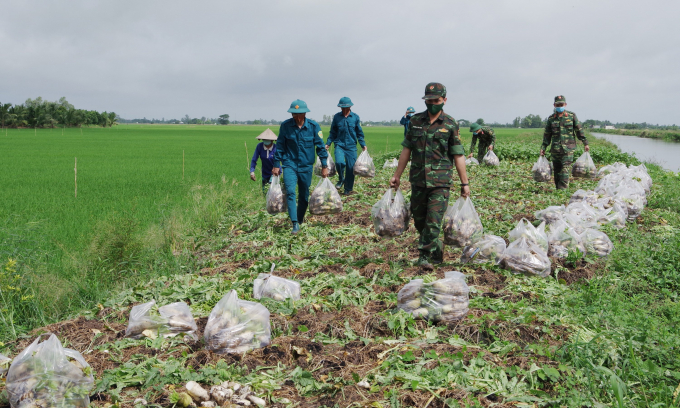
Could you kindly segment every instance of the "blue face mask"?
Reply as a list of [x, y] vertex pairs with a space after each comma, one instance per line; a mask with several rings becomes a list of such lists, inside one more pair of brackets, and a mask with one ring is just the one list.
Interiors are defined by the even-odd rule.
[[267, 147], [271, 145], [272, 143], [272, 141], [265, 141], [263, 142], [264, 146], [268, 146]]
[[560, 113], [564, 112], [565, 108], [566, 107], [557, 107], [555, 108], [556, 112]]

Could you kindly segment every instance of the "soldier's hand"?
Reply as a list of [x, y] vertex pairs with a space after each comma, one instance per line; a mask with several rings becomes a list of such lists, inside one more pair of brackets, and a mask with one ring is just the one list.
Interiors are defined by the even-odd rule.
[[256, 173], [252, 172], [250, 174], [250, 179], [253, 181], [257, 180], [256, 179], [255, 174]]
[[362, 151], [366, 151], [367, 150], [367, 146], [363, 146], [362, 149]]
[[466, 198], [470, 196], [470, 190], [469, 186], [462, 186], [461, 189], [461, 196]]
[[391, 188], [398, 189], [400, 185], [400, 179], [395, 176], [393, 176], [390, 180], [390, 186]]
[[330, 147], [329, 145], [325, 145], [326, 152], [327, 151], [328, 151]]
[[493, 150], [493, 145], [489, 145], [488, 150]]
[[540, 151], [540, 156], [544, 156], [545, 155], [545, 151], [543, 150]]
[[590, 148], [589, 149], [589, 145], [585, 145], [585, 151], [588, 152], [589, 152]]
[[321, 174], [322, 178], [327, 178], [329, 174], [329, 168], [327, 167], [323, 168], [322, 169]]
[[280, 174], [280, 170], [277, 166], [277, 168], [273, 168], [272, 173], [275, 176], [279, 176]]
[[472, 158], [473, 157], [473, 153], [470, 153], [468, 157], [468, 158]]

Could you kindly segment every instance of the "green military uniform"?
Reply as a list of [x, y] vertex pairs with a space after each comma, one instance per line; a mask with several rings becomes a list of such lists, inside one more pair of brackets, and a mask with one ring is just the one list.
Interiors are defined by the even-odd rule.
[[[436, 121], [431, 124], [427, 111], [412, 115], [402, 146], [411, 150], [411, 163], [409, 180], [412, 188], [411, 203], [411, 210], [414, 220], [414, 224], [420, 235], [418, 248], [421, 257], [439, 263], [443, 261], [443, 245], [439, 238], [443, 217], [448, 205], [449, 193], [452, 183], [452, 170], [454, 166], [453, 155], [465, 155], [459, 133], [459, 127], [455, 119], [442, 111]], [[426, 97], [437, 92], [439, 96], [446, 96], [446, 89], [442, 84], [432, 83], [426, 87]]]
[[475, 146], [479, 140], [479, 145], [477, 159], [481, 164], [483, 158], [487, 151], [489, 146], [495, 146], [495, 133], [492, 127], [485, 126], [481, 126], [480, 129], [481, 130], [480, 134], [474, 133], [473, 134], [470, 150], [471, 153], [474, 152]]
[[[557, 189], [566, 189], [569, 185], [569, 178], [573, 161], [574, 151], [576, 148], [576, 138], [580, 139], [587, 147], [588, 143], [581, 124], [574, 113], [570, 111], [565, 110], [561, 113], [556, 112], [547, 118], [541, 150], [546, 150], [548, 145], [552, 144], [550, 152], [552, 158], [555, 184]], [[564, 96], [555, 96], [555, 103], [562, 102], [566, 102]]]

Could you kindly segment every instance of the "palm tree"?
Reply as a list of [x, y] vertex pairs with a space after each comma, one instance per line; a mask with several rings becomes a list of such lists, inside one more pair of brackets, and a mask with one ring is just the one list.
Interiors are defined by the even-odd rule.
[[12, 106], [12, 103], [2, 104], [0, 102], [0, 121], [4, 129], [6, 122], [9, 118], [10, 112], [9, 114], [9, 110]]
[[109, 115], [109, 126], [117, 125], [118, 116], [117, 115], [115, 112], [111, 112], [107, 115]]

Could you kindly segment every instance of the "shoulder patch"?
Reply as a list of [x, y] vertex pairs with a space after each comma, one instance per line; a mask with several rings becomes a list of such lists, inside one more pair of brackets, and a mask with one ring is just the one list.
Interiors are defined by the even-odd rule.
[[323, 138], [323, 132], [320, 130], [319, 129], [318, 135], [322, 140]]

